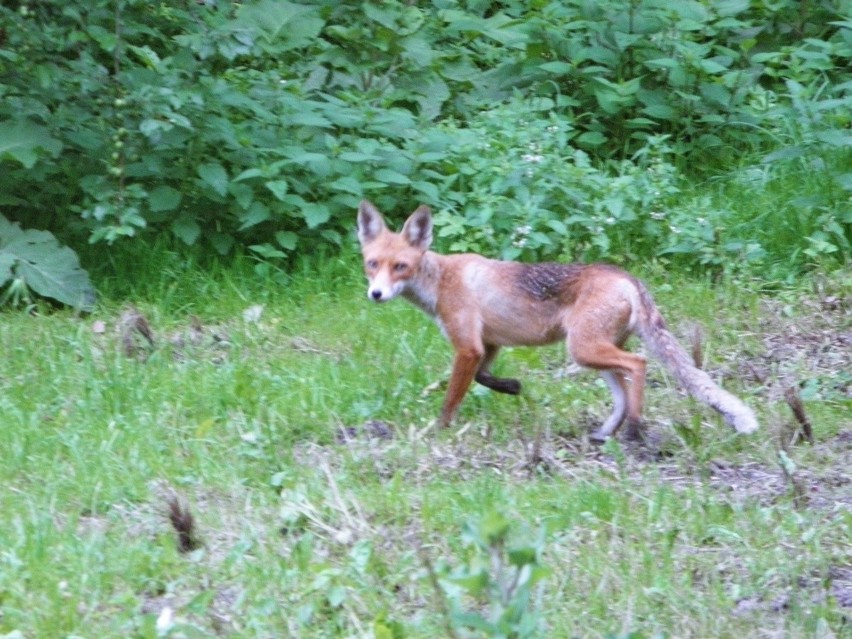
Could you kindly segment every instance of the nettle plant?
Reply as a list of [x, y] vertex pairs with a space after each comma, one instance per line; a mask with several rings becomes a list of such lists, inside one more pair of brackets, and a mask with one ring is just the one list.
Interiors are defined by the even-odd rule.
[[445, 614], [448, 631], [453, 637], [476, 636], [498, 639], [521, 639], [542, 636], [542, 623], [539, 605], [543, 580], [552, 573], [541, 561], [545, 543], [543, 532], [533, 541], [518, 541], [516, 528], [501, 511], [491, 510], [465, 525], [462, 537], [467, 553], [466, 559], [454, 567], [443, 561], [436, 569], [428, 568], [437, 588], [441, 588], [446, 606]]
[[423, 171], [443, 178], [439, 211], [435, 218], [438, 234], [450, 251], [474, 251], [497, 257], [520, 260], [629, 258], [656, 252], [674, 230], [665, 209], [678, 191], [679, 173], [668, 159], [671, 152], [665, 136], [654, 137], [630, 159], [601, 165], [594, 164], [586, 152], [571, 145], [577, 133], [570, 119], [557, 115], [550, 99], [516, 100], [481, 113], [466, 128], [448, 122], [418, 142], [433, 150], [440, 148], [440, 159]]

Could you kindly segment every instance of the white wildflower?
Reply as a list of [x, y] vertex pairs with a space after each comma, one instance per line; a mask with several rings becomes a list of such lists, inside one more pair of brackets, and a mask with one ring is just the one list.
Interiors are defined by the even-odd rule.
[[161, 611], [156, 621], [156, 629], [158, 636], [164, 636], [171, 630], [174, 625], [174, 614], [172, 608], [166, 605]]

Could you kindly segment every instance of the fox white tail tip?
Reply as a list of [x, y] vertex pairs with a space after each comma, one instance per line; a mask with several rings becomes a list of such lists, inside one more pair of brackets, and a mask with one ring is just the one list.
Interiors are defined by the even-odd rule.
[[748, 409], [748, 411], [731, 417], [730, 422], [737, 432], [741, 434], [749, 434], [758, 430], [759, 426], [756, 418], [752, 411]]

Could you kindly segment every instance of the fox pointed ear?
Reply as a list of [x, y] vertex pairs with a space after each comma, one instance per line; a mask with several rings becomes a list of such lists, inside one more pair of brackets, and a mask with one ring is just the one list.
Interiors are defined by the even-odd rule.
[[412, 246], [426, 251], [432, 243], [432, 225], [431, 209], [427, 206], [421, 204], [411, 215], [406, 221], [401, 232], [402, 236]]
[[387, 228], [383, 219], [377, 208], [370, 201], [364, 200], [359, 204], [357, 220], [358, 237], [361, 244], [363, 246], [373, 241]]

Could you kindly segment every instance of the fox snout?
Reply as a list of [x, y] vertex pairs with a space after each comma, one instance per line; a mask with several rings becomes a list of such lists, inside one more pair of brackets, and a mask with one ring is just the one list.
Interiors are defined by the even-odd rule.
[[384, 292], [378, 288], [372, 288], [372, 287], [368, 289], [368, 297], [375, 302], [379, 302], [386, 301], [391, 298]]
[[403, 287], [402, 283], [398, 282], [388, 282], [383, 284], [382, 282], [370, 280], [367, 294], [369, 299], [376, 302], [386, 302], [396, 297], [401, 291]]

